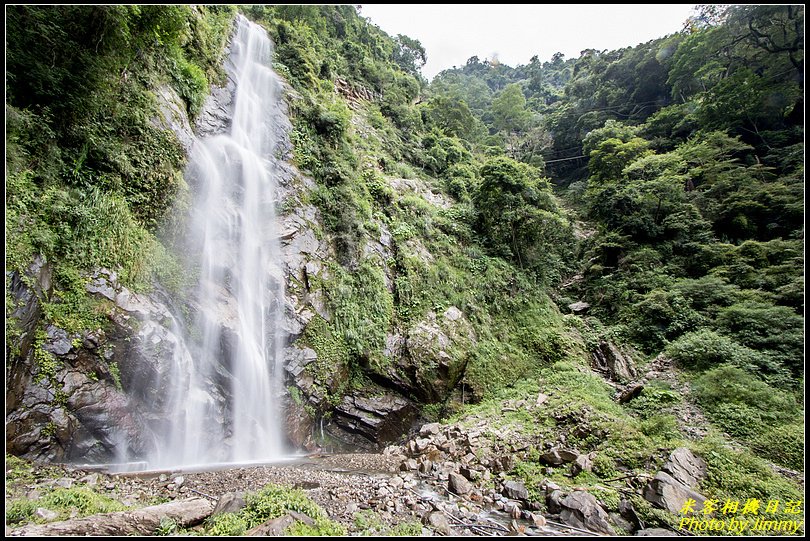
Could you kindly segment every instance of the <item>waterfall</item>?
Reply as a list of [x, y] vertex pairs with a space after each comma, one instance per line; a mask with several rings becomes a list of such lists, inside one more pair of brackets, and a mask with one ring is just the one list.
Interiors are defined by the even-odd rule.
[[273, 174], [272, 157], [277, 143], [271, 123], [273, 106], [281, 97], [279, 80], [271, 68], [272, 44], [262, 28], [239, 15], [231, 49], [229, 74], [234, 84], [232, 120], [228, 132], [195, 140], [185, 175], [196, 194], [192, 210], [189, 245], [199, 277], [192, 331], [174, 350], [172, 366], [166, 375], [166, 417], [156, 435], [158, 442], [149, 466], [162, 467], [271, 460], [283, 454], [280, 404], [283, 350], [286, 337], [281, 324], [284, 313], [284, 279], [275, 211], [277, 187]]

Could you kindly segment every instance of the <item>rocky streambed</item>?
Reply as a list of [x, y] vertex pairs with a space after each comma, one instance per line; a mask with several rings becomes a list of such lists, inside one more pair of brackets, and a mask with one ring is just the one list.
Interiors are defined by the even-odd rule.
[[[6, 508], [12, 500], [28, 499], [39, 523], [66, 519], [39, 507], [39, 499], [55, 487], [85, 486], [132, 509], [193, 500], [205, 507], [203, 517], [223, 512], [237, 512], [245, 504], [244, 495], [272, 484], [300, 490], [351, 534], [362, 535], [405, 526], [410, 534], [433, 535], [673, 535], [671, 529], [647, 528], [634, 507], [640, 501], [675, 514], [689, 498], [701, 503], [705, 498], [694, 490], [706, 473], [706, 462], [684, 447], [672, 452], [657, 474], [626, 475], [586, 485], [578, 485], [579, 473], [591, 473], [596, 453], [582, 453], [566, 443], [564, 435], [542, 442], [523, 427], [495, 423], [484, 414], [474, 414], [452, 424], [426, 423], [401, 445], [390, 445], [381, 453], [347, 454], [317, 454], [295, 457], [273, 464], [208, 467], [203, 471], [191, 470], [107, 473], [88, 467], [45, 466], [25, 475], [7, 473]], [[544, 408], [549, 397], [540, 392], [536, 399], [506, 400], [500, 404], [501, 412], [520, 412]], [[535, 464], [543, 474], [528, 477], [515, 474], [524, 464]], [[7, 526], [7, 534], [27, 533]], [[285, 527], [275, 527], [274, 533], [281, 534]]]
[[[382, 524], [392, 527], [405, 522], [422, 524], [421, 535], [559, 535], [582, 534], [582, 530], [549, 523], [540, 513], [521, 509], [520, 500], [488, 493], [484, 498], [471, 497], [467, 494], [454, 494], [443, 477], [402, 468], [406, 458], [393, 447], [381, 454], [353, 454], [304, 456], [281, 464], [222, 468], [214, 471], [176, 471], [112, 474], [65, 466], [47, 466], [47, 477], [38, 475], [9, 482], [7, 474], [6, 505], [14, 498], [28, 498], [34, 503], [50, 488], [85, 486], [134, 508], [175, 500], [198, 497], [206, 498], [217, 505], [215, 512], [237, 510], [242, 493], [260, 490], [268, 482], [303, 490], [308, 497], [324, 509], [331, 519], [344, 525], [350, 534], [364, 533], [356, 518], [366, 512], [373, 512]], [[37, 509], [36, 515], [40, 522], [57, 518], [45, 509]], [[13, 535], [19, 531], [6, 525], [6, 535]]]

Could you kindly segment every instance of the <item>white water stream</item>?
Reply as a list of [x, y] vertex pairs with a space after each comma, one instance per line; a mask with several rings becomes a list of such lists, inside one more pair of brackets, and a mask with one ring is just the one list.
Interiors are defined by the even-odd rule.
[[196, 193], [193, 209], [190, 245], [199, 265], [196, 332], [175, 350], [173, 367], [165, 385], [167, 421], [158, 432], [155, 456], [146, 457], [150, 467], [172, 467], [231, 462], [250, 462], [275, 460], [284, 455], [280, 407], [283, 348], [285, 337], [281, 330], [284, 305], [284, 285], [275, 211], [276, 187], [269, 158], [276, 145], [270, 123], [273, 103], [281, 98], [278, 79], [270, 66], [272, 45], [264, 30], [240, 16], [231, 51], [232, 77], [235, 84], [232, 121], [228, 132], [197, 140], [192, 150], [186, 176]]

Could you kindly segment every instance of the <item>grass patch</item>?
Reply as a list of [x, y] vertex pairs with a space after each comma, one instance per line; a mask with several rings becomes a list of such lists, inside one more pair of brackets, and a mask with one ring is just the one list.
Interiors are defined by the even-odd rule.
[[6, 506], [6, 523], [18, 525], [30, 522], [45, 522], [34, 516], [36, 509], [43, 508], [56, 512], [58, 516], [53, 520], [57, 521], [69, 519], [74, 512], [78, 518], [106, 512], [124, 511], [127, 507], [115, 500], [97, 492], [88, 487], [79, 486], [68, 488], [57, 488], [47, 493], [41, 498], [37, 500], [19, 499], [13, 500]]
[[285, 535], [306, 536], [341, 536], [347, 533], [343, 526], [329, 519], [326, 513], [306, 496], [303, 491], [272, 484], [268, 484], [259, 491], [246, 495], [246, 507], [237, 513], [225, 513], [208, 519], [203, 530], [204, 535], [217, 535], [240, 536], [249, 530], [270, 520], [281, 517], [292, 511], [304, 514], [314, 520], [314, 524], [309, 526], [298, 520], [285, 531]]

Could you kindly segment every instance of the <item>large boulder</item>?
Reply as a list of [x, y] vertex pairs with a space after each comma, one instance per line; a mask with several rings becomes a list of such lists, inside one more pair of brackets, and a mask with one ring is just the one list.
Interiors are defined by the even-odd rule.
[[529, 499], [528, 491], [522, 482], [514, 481], [506, 481], [503, 487], [502, 494], [508, 498], [512, 499], [525, 501]]
[[622, 382], [629, 381], [636, 377], [636, 372], [634, 364], [630, 355], [611, 342], [601, 340], [597, 348], [592, 353], [592, 365], [594, 369], [603, 373], [613, 381]]
[[684, 485], [665, 472], [662, 471], [657, 473], [653, 479], [647, 484], [642, 493], [643, 497], [657, 507], [667, 510], [672, 513], [679, 514], [687, 500], [691, 499], [695, 500], [697, 509], [701, 508], [706, 498], [702, 495]]
[[473, 488], [471, 483], [462, 474], [451, 472], [448, 476], [448, 489], [455, 494], [461, 495], [469, 493]]
[[679, 513], [687, 499], [694, 499], [697, 503], [696, 507], [700, 507], [707, 498], [693, 490], [705, 476], [707, 471], [707, 465], [704, 460], [693, 453], [687, 448], [682, 447], [674, 450], [660, 472], [647, 484], [642, 493], [643, 497], [657, 507], [668, 510], [673, 513]]
[[584, 491], [574, 491], [560, 502], [561, 509], [560, 518], [563, 522], [572, 526], [610, 535], [616, 535], [609, 522], [609, 516], [599, 504], [594, 496]]
[[544, 463], [551, 465], [561, 465], [567, 463], [575, 462], [580, 455], [578, 451], [574, 449], [553, 448], [540, 456], [540, 460]]
[[390, 382], [392, 386], [406, 390], [425, 402], [435, 403], [445, 400], [463, 375], [470, 347], [476, 343], [476, 337], [471, 325], [460, 309], [451, 306], [442, 313], [429, 312], [424, 319], [413, 325], [402, 335], [389, 335], [384, 353], [391, 362], [379, 371], [381, 376]]
[[418, 414], [418, 410], [412, 401], [384, 388], [372, 385], [344, 396], [341, 402], [334, 408], [331, 421], [327, 426], [327, 431], [350, 448], [373, 450], [381, 450], [386, 445], [408, 431]]
[[695, 488], [705, 476], [707, 472], [707, 464], [703, 459], [696, 455], [686, 448], [681, 447], [674, 450], [661, 470], [670, 474], [673, 478], [689, 488]]

